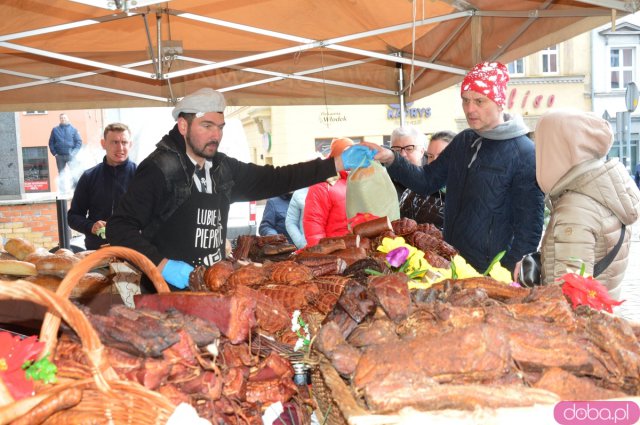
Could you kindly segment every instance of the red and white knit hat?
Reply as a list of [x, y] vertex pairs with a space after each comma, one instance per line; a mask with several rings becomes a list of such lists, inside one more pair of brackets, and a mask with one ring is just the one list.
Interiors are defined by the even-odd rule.
[[500, 106], [504, 106], [506, 99], [506, 87], [509, 80], [508, 70], [506, 66], [498, 62], [484, 62], [478, 64], [471, 69], [464, 79], [461, 86], [461, 93], [468, 91], [474, 91], [488, 97]]

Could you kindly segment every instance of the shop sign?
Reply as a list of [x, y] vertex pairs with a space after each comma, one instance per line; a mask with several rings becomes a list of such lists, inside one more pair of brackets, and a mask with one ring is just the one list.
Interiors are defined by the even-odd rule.
[[550, 108], [553, 106], [555, 99], [555, 95], [553, 94], [548, 95], [546, 98], [542, 95], [532, 95], [530, 90], [527, 90], [519, 101], [517, 102], [518, 93], [516, 88], [512, 88], [509, 93], [507, 100], [507, 105], [508, 109], [512, 109], [518, 102], [521, 109], [525, 109], [528, 103], [531, 102], [531, 106], [535, 109], [537, 109], [543, 106]]
[[[412, 108], [413, 102], [405, 104], [405, 114], [406, 118], [416, 119], [423, 118], [428, 118], [431, 116], [432, 112], [430, 107], [416, 108]], [[387, 113], [387, 119], [400, 119], [400, 104], [390, 104]]]
[[325, 125], [346, 122], [347, 120], [346, 116], [341, 112], [321, 112], [320, 115], [320, 122]]
[[26, 181], [25, 179], [24, 184], [24, 188], [25, 192], [34, 192], [49, 191], [49, 184], [48, 180], [32, 180]]

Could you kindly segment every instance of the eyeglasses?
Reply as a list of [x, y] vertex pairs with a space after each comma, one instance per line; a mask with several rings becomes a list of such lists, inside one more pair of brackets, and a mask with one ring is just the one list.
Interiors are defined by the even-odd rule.
[[391, 150], [399, 153], [403, 151], [406, 151], [407, 154], [411, 153], [415, 150], [417, 146], [415, 145], [407, 145], [403, 147], [399, 146], [394, 146], [390, 147]]

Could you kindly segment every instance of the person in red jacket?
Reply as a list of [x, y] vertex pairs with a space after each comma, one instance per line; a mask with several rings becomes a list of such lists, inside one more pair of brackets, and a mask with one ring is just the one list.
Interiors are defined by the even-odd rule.
[[[346, 187], [348, 172], [340, 171], [338, 175], [331, 178], [324, 182], [318, 183], [309, 188], [306, 199], [303, 217], [303, 226], [308, 247], [318, 244], [319, 240], [326, 237], [341, 236], [348, 233], [346, 209]], [[355, 144], [350, 138], [339, 138], [332, 141], [329, 157], [334, 158], [340, 156], [344, 150]]]

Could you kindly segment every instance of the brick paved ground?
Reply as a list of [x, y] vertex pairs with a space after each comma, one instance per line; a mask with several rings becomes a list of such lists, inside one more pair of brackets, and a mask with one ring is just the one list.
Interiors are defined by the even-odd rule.
[[614, 310], [615, 313], [632, 321], [640, 322], [640, 222], [633, 224], [633, 229], [631, 247], [629, 257], [629, 263], [625, 275], [621, 299], [627, 300], [622, 305]]

